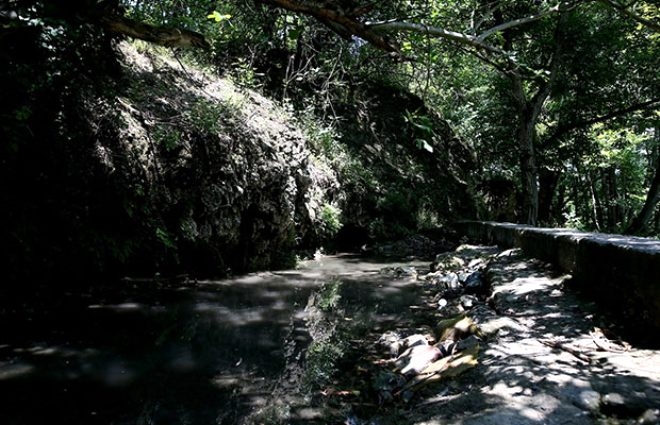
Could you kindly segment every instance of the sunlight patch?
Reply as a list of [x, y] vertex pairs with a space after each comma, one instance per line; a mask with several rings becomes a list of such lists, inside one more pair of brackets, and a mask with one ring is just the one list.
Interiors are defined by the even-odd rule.
[[0, 380], [6, 380], [13, 379], [29, 374], [34, 371], [34, 366], [22, 363], [13, 364], [9, 362], [0, 362]]

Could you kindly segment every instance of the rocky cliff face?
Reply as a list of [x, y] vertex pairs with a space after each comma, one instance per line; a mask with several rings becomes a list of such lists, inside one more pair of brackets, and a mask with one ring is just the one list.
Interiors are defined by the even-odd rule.
[[[291, 111], [256, 93], [190, 65], [183, 66], [171, 53], [137, 48], [135, 44], [121, 43], [117, 52], [102, 56], [84, 51], [85, 43], [62, 47], [59, 62], [47, 62], [50, 52], [37, 38], [12, 54], [9, 70], [0, 72], [2, 88], [14, 93], [0, 108], [0, 116], [14, 119], [0, 127], [4, 140], [0, 181], [8, 183], [0, 195], [0, 204], [11, 206], [0, 212], [0, 250], [9, 253], [0, 264], [12, 281], [37, 279], [50, 282], [62, 275], [89, 282], [89, 277], [188, 273], [207, 277], [293, 265], [295, 249], [315, 249], [338, 233], [339, 249], [357, 249], [368, 239], [402, 237], [419, 228], [422, 222], [433, 225], [463, 212], [456, 205], [468, 197], [470, 157], [440, 118], [425, 109], [422, 100], [397, 89], [377, 87], [357, 94], [340, 107], [342, 124], [329, 131], [315, 118], [296, 119]], [[97, 76], [85, 70], [91, 69], [104, 69]], [[355, 105], [368, 105], [364, 111]]]
[[[136, 51], [125, 44], [122, 49], [129, 72], [130, 85], [126, 89], [126, 97], [118, 96], [116, 103], [124, 128], [118, 146], [106, 147], [114, 157], [131, 151], [130, 167], [123, 172], [131, 174], [130, 181], [142, 176], [149, 195], [144, 199], [151, 204], [150, 212], [160, 218], [156, 236], [166, 247], [179, 248], [175, 260], [198, 271], [214, 272], [251, 270], [292, 265], [292, 251], [298, 239], [313, 231], [317, 212], [327, 192], [336, 189], [336, 180], [330, 169], [310, 160], [312, 154], [307, 140], [288, 113], [257, 93], [239, 89], [226, 80], [208, 76], [196, 70], [183, 68], [174, 60]], [[108, 175], [114, 172], [110, 161], [106, 165]]]
[[[336, 189], [336, 176], [318, 159], [313, 160], [308, 141], [289, 113], [253, 91], [239, 89], [230, 82], [179, 63], [175, 58], [122, 43], [120, 47], [121, 74], [105, 79], [111, 81], [100, 90], [98, 81], [79, 80], [63, 83], [67, 89], [36, 88], [28, 83], [18, 91], [34, 90], [34, 97], [27, 105], [31, 114], [26, 120], [27, 131], [12, 139], [12, 150], [4, 159], [3, 177], [16, 184], [2, 195], [4, 205], [12, 206], [2, 213], [3, 246], [11, 253], [3, 264], [13, 279], [51, 279], [57, 274], [84, 279], [94, 275], [147, 275], [187, 272], [203, 276], [220, 276], [230, 272], [291, 266], [297, 241], [314, 231], [327, 192]], [[28, 187], [25, 191], [17, 190], [18, 184]], [[41, 103], [45, 113], [36, 114]], [[24, 128], [21, 122], [9, 129]], [[50, 69], [44, 79], [53, 78]]]

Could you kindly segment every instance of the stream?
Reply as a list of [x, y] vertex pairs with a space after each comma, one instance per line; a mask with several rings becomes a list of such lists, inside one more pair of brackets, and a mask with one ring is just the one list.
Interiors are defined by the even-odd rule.
[[89, 290], [68, 292], [54, 285], [24, 299], [0, 297], [0, 420], [3, 425], [58, 423], [69, 424], [153, 425], [186, 424], [320, 424], [379, 425], [416, 424], [530, 425], [541, 424], [619, 425], [660, 424], [660, 350], [630, 345], [611, 316], [571, 288], [571, 278], [540, 261], [526, 258], [516, 249], [502, 251], [494, 247], [463, 245], [435, 259], [432, 273], [430, 261], [381, 262], [352, 255], [326, 256], [302, 262], [296, 270], [257, 273], [218, 281], [124, 279], [109, 285], [91, 285]]
[[296, 270], [257, 273], [220, 281], [139, 281], [126, 279], [109, 286], [96, 286], [84, 293], [69, 293], [39, 297], [40, 301], [0, 304], [0, 406], [3, 424], [65, 423], [70, 424], [211, 424], [287, 422], [292, 423], [325, 423], [322, 410], [314, 408], [310, 394], [310, 379], [323, 379], [325, 372], [317, 370], [310, 375], [306, 369], [306, 351], [314, 339], [322, 339], [335, 328], [331, 321], [322, 326], [310, 319], [310, 306], [324, 302], [331, 308], [336, 299], [320, 300], [317, 294], [331, 282], [342, 285], [342, 304], [354, 306], [336, 316], [336, 320], [354, 321], [364, 328], [385, 328], [410, 316], [410, 308], [419, 300], [419, 287], [404, 279], [387, 279], [378, 273], [383, 267], [412, 266], [428, 269], [429, 262], [383, 263], [371, 262], [356, 256], [340, 255], [304, 262]]

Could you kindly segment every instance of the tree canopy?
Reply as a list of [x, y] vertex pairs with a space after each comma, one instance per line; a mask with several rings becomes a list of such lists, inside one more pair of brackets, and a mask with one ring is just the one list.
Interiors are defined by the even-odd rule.
[[[660, 104], [660, 14], [658, 5], [651, 1], [587, 0], [559, 1], [555, 0], [467, 2], [409, 1], [373, 2], [350, 0], [163, 1], [79, 0], [74, 2], [26, 0], [11, 0], [0, 9], [4, 35], [30, 28], [58, 28], [63, 31], [96, 31], [100, 38], [128, 37], [176, 48], [202, 48], [195, 55], [283, 99], [313, 98], [322, 118], [334, 114], [334, 105], [358, 79], [393, 82], [417, 94], [446, 119], [470, 145], [479, 167], [474, 193], [483, 203], [481, 215], [496, 214], [487, 199], [495, 198], [492, 182], [507, 182], [516, 200], [515, 210], [504, 214], [508, 219], [532, 224], [573, 225], [602, 230], [642, 232], [654, 217], [658, 228], [658, 139], [658, 108]], [[419, 117], [408, 117], [420, 125]], [[424, 138], [417, 141], [424, 149]]]

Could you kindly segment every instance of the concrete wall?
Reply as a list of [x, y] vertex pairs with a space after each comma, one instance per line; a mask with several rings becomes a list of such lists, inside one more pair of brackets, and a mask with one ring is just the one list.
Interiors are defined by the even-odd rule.
[[[590, 233], [567, 229], [538, 228], [508, 223], [486, 222], [462, 222], [457, 224], [457, 230], [473, 241], [497, 244], [504, 247], [520, 247], [525, 254], [554, 264], [574, 277], [572, 284], [623, 320], [632, 338], [639, 339], [651, 335], [656, 339], [660, 340], [660, 240], [619, 235]], [[659, 345], [660, 341], [654, 341], [653, 345]]]

